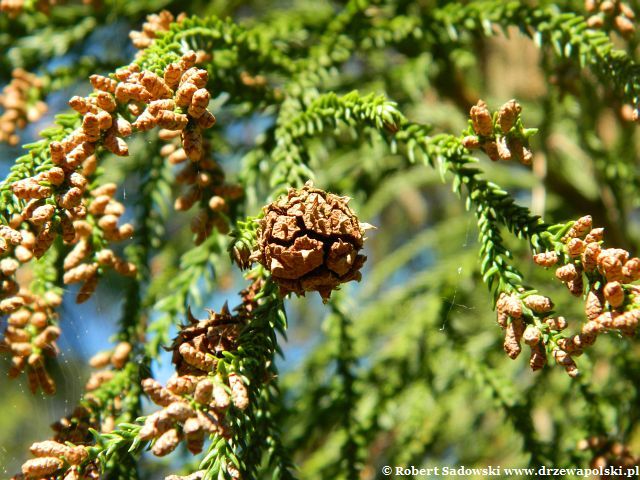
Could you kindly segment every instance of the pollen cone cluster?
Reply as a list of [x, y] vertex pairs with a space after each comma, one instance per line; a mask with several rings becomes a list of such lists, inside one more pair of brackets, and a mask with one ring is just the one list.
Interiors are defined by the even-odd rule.
[[178, 196], [173, 204], [176, 211], [188, 211], [198, 204], [199, 208], [191, 222], [191, 229], [195, 236], [195, 243], [199, 245], [208, 238], [214, 228], [223, 234], [229, 233], [229, 227], [227, 215], [235, 202], [244, 196], [243, 186], [226, 183], [223, 169], [212, 157], [210, 145], [208, 141], [203, 141], [203, 159], [198, 162], [187, 161], [187, 154], [175, 141], [180, 133], [167, 130], [161, 130], [158, 136], [167, 143], [161, 148], [161, 154], [167, 159], [170, 164], [179, 166], [176, 176], [176, 182], [184, 188], [183, 193]]
[[55, 474], [64, 474], [64, 480], [78, 480], [81, 478], [92, 478], [79, 475], [76, 468], [88, 458], [88, 453], [84, 446], [71, 446], [52, 440], [46, 440], [46, 441], [34, 443], [30, 448], [31, 452], [36, 458], [28, 460], [22, 465], [22, 472], [25, 479], [58, 478], [62, 478]]
[[110, 250], [96, 246], [129, 238], [134, 234], [131, 224], [117, 225], [125, 207], [113, 198], [117, 187], [112, 183], [89, 189], [97, 164], [95, 153], [101, 147], [119, 156], [128, 156], [128, 147], [124, 139], [134, 131], [145, 131], [158, 126], [181, 137], [185, 157], [196, 163], [203, 157], [202, 130], [215, 124], [215, 117], [207, 109], [210, 97], [205, 87], [208, 79], [207, 71], [195, 68], [196, 52], [187, 52], [178, 62], [167, 65], [162, 77], [148, 71], [141, 71], [138, 65], [133, 64], [116, 72], [115, 79], [96, 75], [90, 76], [94, 91], [89, 97], [73, 97], [69, 102], [71, 107], [83, 116], [81, 125], [61, 141], [50, 141], [49, 148], [53, 167], [38, 174], [15, 182], [11, 186], [14, 195], [25, 203], [24, 209], [12, 219], [10, 225], [0, 227], [0, 253], [27, 261], [32, 257], [40, 258], [50, 247], [58, 235], [62, 235], [64, 242], [75, 246], [65, 262], [65, 283], [83, 282], [78, 298], [79, 302], [87, 300], [95, 289], [99, 277], [105, 269], [112, 268], [124, 275], [136, 275], [135, 267], [119, 258]]
[[179, 14], [177, 18], [170, 12], [166, 10], [163, 10], [157, 14], [152, 14], [147, 16], [146, 21], [142, 26], [142, 31], [131, 31], [129, 34], [134, 46], [138, 49], [144, 49], [151, 45], [158, 33], [168, 31], [170, 24], [175, 22], [179, 23], [186, 17], [186, 13]]
[[[593, 456], [589, 464], [590, 468], [606, 471], [607, 467], [612, 468], [622, 468], [623, 478], [628, 478], [627, 471], [631, 470], [640, 465], [640, 457], [633, 455], [628, 446], [620, 442], [611, 440], [603, 436], [594, 436], [587, 439], [581, 440], [578, 444], [579, 450], [589, 450]], [[611, 476], [601, 476], [602, 479], [609, 478], [619, 478]]]
[[522, 122], [518, 122], [522, 108], [515, 100], [511, 100], [502, 105], [497, 114], [492, 115], [484, 101], [480, 100], [470, 109], [470, 117], [472, 134], [463, 138], [462, 145], [470, 150], [477, 149], [483, 150], [492, 161], [502, 160], [507, 161], [514, 159], [525, 165], [531, 165], [533, 156], [528, 144], [527, 137], [522, 126]]
[[572, 336], [558, 338], [553, 353], [557, 362], [567, 367], [574, 364], [572, 357], [582, 354], [585, 348], [593, 344], [599, 335], [608, 331], [615, 331], [631, 336], [635, 334], [640, 320], [640, 287], [631, 284], [640, 278], [640, 258], [631, 257], [628, 251], [615, 248], [603, 248], [604, 228], [593, 228], [591, 216], [585, 216], [578, 219], [565, 234], [557, 251], [542, 252], [534, 256], [534, 263], [544, 267], [555, 267], [555, 277], [565, 285], [570, 293], [581, 298], [585, 293], [585, 284], [591, 285], [586, 294], [584, 311], [587, 320], [582, 325], [580, 333]]
[[57, 357], [58, 351], [56, 341], [60, 334], [55, 309], [61, 302], [61, 297], [53, 292], [49, 292], [42, 298], [22, 290], [15, 298], [20, 301], [20, 306], [9, 315], [3, 339], [0, 343], [0, 352], [5, 352], [11, 355], [11, 365], [8, 376], [14, 378], [26, 370], [30, 391], [35, 394], [40, 388], [45, 394], [53, 394], [56, 390], [56, 384], [45, 368], [45, 357]]
[[625, 38], [629, 38], [633, 36], [635, 32], [635, 13], [628, 3], [618, 0], [585, 0], [585, 8], [590, 15], [587, 20], [587, 25], [591, 28], [614, 28], [619, 34]]
[[[0, 142], [5, 142], [11, 145], [17, 145], [20, 139], [16, 131], [25, 128], [27, 124], [38, 120], [47, 110], [47, 105], [40, 98], [43, 85], [41, 80], [37, 76], [19, 68], [12, 71], [12, 80], [3, 90], [0, 96], [0, 107], [4, 110], [0, 116]], [[0, 10], [2, 5], [6, 1], [0, 1]]]
[[301, 296], [310, 291], [318, 291], [324, 301], [328, 300], [333, 290], [343, 283], [353, 280], [359, 281], [361, 277], [360, 269], [367, 258], [359, 253], [363, 246], [365, 229], [373, 228], [366, 224], [360, 224], [355, 214], [348, 206], [348, 198], [335, 195], [313, 187], [309, 182], [302, 189], [290, 189], [287, 196], [283, 197], [264, 208], [264, 217], [261, 221], [258, 233], [259, 251], [256, 258], [271, 272], [272, 279], [279, 285], [282, 294], [293, 292]]
[[[240, 331], [246, 322], [252, 306], [246, 305], [239, 308], [237, 314], [232, 314], [225, 306], [220, 313], [212, 311], [207, 319], [199, 321], [189, 313], [189, 325], [183, 327], [172, 344], [173, 362], [176, 367], [176, 375], [170, 378], [164, 387], [151, 377], [143, 380], [142, 385], [145, 392], [154, 403], [163, 408], [148, 416], [139, 435], [142, 440], [153, 440], [152, 452], [158, 456], [166, 455], [175, 449], [182, 440], [186, 440], [187, 449], [195, 455], [202, 450], [205, 436], [213, 434], [229, 436], [231, 427], [225, 419], [225, 413], [231, 405], [244, 411], [249, 403], [248, 390], [242, 378], [235, 373], [223, 374], [215, 373], [218, 360], [226, 352], [236, 351]], [[249, 289], [242, 294], [249, 303], [254, 301]]]
[[89, 430], [91, 428], [98, 428], [98, 424], [93, 414], [85, 407], [81, 406], [76, 408], [70, 416], [62, 418], [51, 426], [55, 433], [52, 439], [32, 444], [30, 449], [35, 458], [26, 461], [22, 466], [22, 473], [12, 477], [11, 480], [50, 480], [59, 478], [66, 480], [97, 480], [101, 478], [99, 468], [95, 461], [88, 461], [88, 453], [85, 447], [93, 443], [93, 437]]

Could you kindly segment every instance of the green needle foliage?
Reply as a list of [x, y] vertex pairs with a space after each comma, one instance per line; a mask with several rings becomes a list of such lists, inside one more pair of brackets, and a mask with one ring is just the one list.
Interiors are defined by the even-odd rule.
[[[471, 468], [463, 476], [483, 479], [482, 469], [530, 468], [517, 474], [536, 479], [541, 467], [575, 469], [564, 478], [583, 477], [587, 468], [603, 478], [630, 477], [640, 464], [640, 365], [637, 332], [640, 310], [638, 138], [636, 130], [640, 100], [640, 70], [632, 1], [563, 2], [350, 0], [346, 1], [96, 1], [0, 0], [0, 143], [6, 175], [0, 186], [0, 296], [3, 366], [15, 381], [2, 383], [0, 403], [20, 405], [21, 386], [66, 398], [52, 433], [29, 419], [24, 407], [0, 417], [0, 460], [13, 478], [370, 479], [398, 476], [397, 469]], [[316, 213], [319, 195], [367, 234], [365, 265], [327, 298], [323, 285], [310, 285], [310, 271], [341, 277], [329, 264], [334, 245], [357, 242], [358, 232], [326, 234], [327, 223], [295, 220], [295, 229], [309, 228], [307, 241], [321, 243], [322, 263], [298, 273], [311, 253], [269, 222], [274, 211], [281, 221], [299, 207]], [[87, 382], [81, 394], [55, 342], [68, 343], [73, 318], [91, 296], [121, 306], [110, 343], [92, 339], [99, 351], [84, 368], [73, 347], [66, 347]], [[86, 332], [105, 321], [81, 318]], [[349, 269], [357, 262], [358, 247], [347, 256]], [[79, 393], [69, 409], [68, 391]], [[305, 289], [306, 297], [286, 293]], [[295, 253], [277, 257], [280, 248]]]

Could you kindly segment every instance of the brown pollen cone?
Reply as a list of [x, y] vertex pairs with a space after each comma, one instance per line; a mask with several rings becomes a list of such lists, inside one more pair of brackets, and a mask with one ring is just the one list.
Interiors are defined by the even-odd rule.
[[271, 273], [273, 280], [279, 285], [282, 295], [292, 292], [301, 295], [308, 291], [318, 291], [325, 302], [329, 299], [331, 292], [341, 284], [353, 280], [359, 281], [361, 277], [360, 269], [367, 258], [357, 253], [363, 248], [365, 224], [360, 224], [355, 214], [347, 205], [348, 199], [315, 188], [308, 182], [302, 189], [290, 189], [287, 197], [283, 197], [264, 208], [264, 215], [258, 233], [259, 255], [258, 259]]

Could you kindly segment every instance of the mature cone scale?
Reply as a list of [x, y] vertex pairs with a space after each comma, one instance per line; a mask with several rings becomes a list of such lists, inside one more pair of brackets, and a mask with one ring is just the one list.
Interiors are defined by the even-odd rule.
[[258, 233], [259, 255], [258, 259], [271, 273], [273, 280], [279, 285], [282, 295], [291, 292], [301, 295], [308, 291], [318, 291], [325, 302], [329, 299], [331, 293], [339, 284], [354, 280], [359, 281], [361, 277], [360, 269], [366, 260], [365, 256], [357, 254], [363, 248], [365, 228], [372, 228], [366, 224], [360, 224], [355, 214], [347, 205], [349, 199], [314, 188], [309, 181], [302, 189], [289, 189], [288, 196], [281, 198], [264, 208], [264, 217], [261, 221]]

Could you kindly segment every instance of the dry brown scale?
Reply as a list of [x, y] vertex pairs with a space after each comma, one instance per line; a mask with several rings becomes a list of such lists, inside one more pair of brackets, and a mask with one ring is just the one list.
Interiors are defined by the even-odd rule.
[[625, 2], [618, 0], [606, 0], [602, 1], [596, 0], [585, 0], [585, 9], [590, 16], [587, 19], [587, 24], [590, 28], [599, 29], [609, 24], [624, 38], [629, 38], [633, 36], [635, 32], [635, 14], [632, 8]]
[[606, 472], [607, 467], [614, 468], [622, 468], [623, 477], [617, 477], [604, 475], [597, 477], [603, 480], [607, 480], [615, 478], [627, 478], [627, 471], [635, 468], [640, 465], [640, 457], [633, 455], [630, 451], [629, 447], [620, 442], [611, 440], [602, 436], [594, 436], [587, 439], [581, 440], [578, 444], [578, 449], [585, 451], [588, 450], [592, 453], [592, 458], [589, 465], [591, 469], [601, 469]]
[[471, 108], [470, 115], [473, 130], [476, 134], [464, 137], [461, 144], [468, 149], [481, 149], [493, 161], [501, 160], [508, 161], [514, 159], [525, 165], [530, 165], [533, 157], [527, 143], [522, 141], [522, 135], [514, 130], [522, 109], [520, 105], [513, 99], [502, 105], [496, 116], [496, 121], [483, 100], [479, 100], [476, 105]]
[[[2, 91], [0, 95], [0, 107], [4, 110], [0, 117], [0, 142], [5, 142], [11, 145], [16, 145], [21, 141], [17, 131], [26, 127], [28, 123], [36, 122], [47, 110], [46, 103], [38, 99], [43, 86], [42, 80], [35, 75], [27, 72], [23, 69], [17, 68], [12, 71], [12, 80]], [[2, 3], [0, 0], [0, 11]]]
[[11, 365], [8, 375], [13, 379], [26, 370], [30, 391], [35, 394], [40, 388], [45, 394], [53, 394], [56, 390], [55, 382], [47, 372], [45, 366], [45, 357], [56, 357], [59, 351], [56, 342], [60, 334], [55, 310], [61, 303], [61, 297], [53, 292], [49, 292], [43, 297], [36, 296], [25, 290], [21, 290], [15, 298], [20, 299], [22, 303], [19, 308], [9, 315], [3, 338], [0, 342], [0, 352], [5, 352], [11, 356]]
[[316, 188], [309, 181], [302, 189], [289, 189], [288, 195], [263, 208], [264, 217], [260, 222], [258, 233], [259, 250], [253, 256], [271, 272], [271, 276], [283, 295], [291, 292], [301, 295], [310, 291], [318, 291], [324, 302], [328, 300], [332, 291], [341, 284], [354, 280], [359, 281], [361, 277], [360, 269], [366, 260], [365, 256], [358, 253], [363, 247], [365, 230], [373, 227], [367, 224], [360, 224], [355, 214], [348, 206], [349, 198], [335, 195]]

